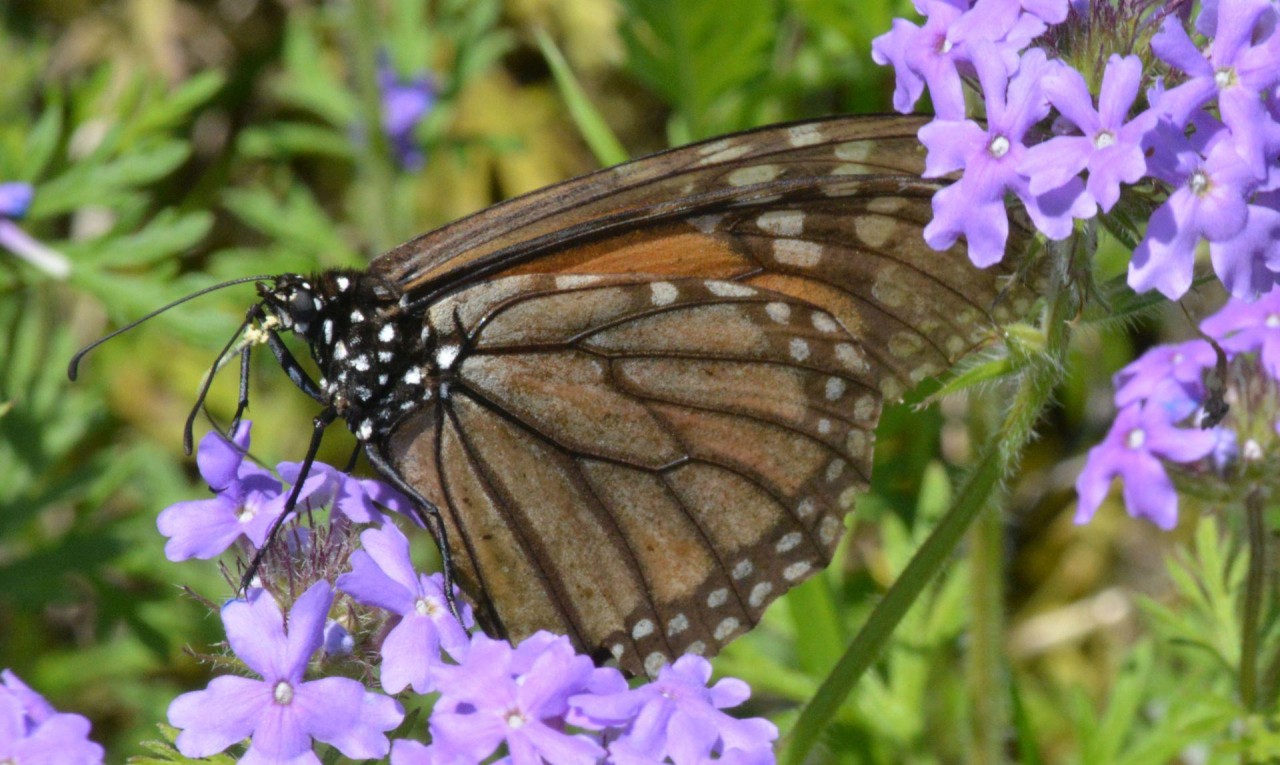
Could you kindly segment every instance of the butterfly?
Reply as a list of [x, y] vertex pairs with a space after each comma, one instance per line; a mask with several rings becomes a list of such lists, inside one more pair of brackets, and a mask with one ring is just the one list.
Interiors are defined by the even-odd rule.
[[[261, 281], [250, 319], [295, 384], [320, 404], [307, 466], [328, 423], [343, 418], [379, 474], [413, 499], [489, 633], [516, 640], [543, 628], [570, 636], [580, 649], [648, 676], [684, 652], [709, 656], [756, 624], [771, 601], [829, 564], [855, 497], [869, 486], [874, 432], [883, 405], [992, 337], [996, 322], [1026, 311], [1028, 294], [1008, 285], [1008, 270], [973, 268], [961, 245], [936, 253], [922, 240], [933, 194], [947, 182], [923, 179], [918, 117], [838, 117], [767, 127], [667, 151], [518, 197], [411, 240], [373, 260], [368, 269], [282, 275]], [[320, 376], [313, 378], [280, 339], [287, 332], [304, 340]]]

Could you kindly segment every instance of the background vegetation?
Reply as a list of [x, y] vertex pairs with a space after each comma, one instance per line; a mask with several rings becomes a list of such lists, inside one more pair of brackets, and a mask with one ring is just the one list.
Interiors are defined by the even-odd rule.
[[[203, 373], [253, 297], [248, 285], [189, 304], [100, 349], [71, 385], [64, 368], [75, 347], [174, 298], [223, 278], [363, 264], [390, 245], [497, 201], [597, 167], [604, 133], [582, 133], [546, 53], [560, 51], [582, 92], [630, 156], [764, 123], [833, 113], [887, 111], [892, 75], [870, 63], [869, 42], [910, 7], [887, 0], [391, 0], [374, 4], [293, 0], [33, 0], [0, 5], [0, 180], [33, 183], [35, 202], [18, 226], [71, 261], [65, 280], [0, 253], [0, 660], [61, 708], [89, 715], [111, 762], [139, 752], [175, 694], [205, 684], [208, 670], [183, 651], [221, 640], [221, 627], [179, 584], [218, 600], [228, 593], [214, 564], [167, 563], [153, 522], [159, 509], [205, 491], [181, 446], [180, 430]], [[1072, 525], [1073, 484], [1084, 450], [1099, 438], [1111, 415], [1109, 376], [1157, 336], [1186, 336], [1186, 320], [1172, 312], [1134, 329], [1078, 332], [1066, 383], [998, 518], [974, 531], [966, 552], [907, 617], [887, 655], [844, 706], [817, 759], [840, 763], [971, 762], [984, 751], [1026, 762], [1204, 762], [1238, 758], [1243, 741], [1265, 741], [1266, 719], [1239, 711], [1230, 672], [1239, 641], [1226, 631], [1239, 607], [1231, 513], [1200, 518], [1186, 506], [1181, 530], [1169, 535], [1107, 507], [1089, 527]], [[860, 503], [846, 544], [833, 567], [773, 606], [761, 628], [729, 647], [716, 666], [753, 684], [752, 710], [787, 727], [946, 504], [995, 406], [978, 396], [919, 411], [900, 406], [880, 429], [874, 492]], [[266, 361], [253, 371], [255, 452], [266, 464], [301, 458], [314, 406]], [[381, 133], [376, 68], [382, 58], [404, 78], [429, 75], [438, 100], [414, 134], [426, 157], [421, 167], [404, 168]], [[209, 399], [211, 412], [226, 420], [234, 409], [235, 387], [228, 374]], [[342, 465], [351, 442], [331, 437], [322, 459]], [[1193, 312], [1215, 303], [1204, 294], [1190, 301]]]

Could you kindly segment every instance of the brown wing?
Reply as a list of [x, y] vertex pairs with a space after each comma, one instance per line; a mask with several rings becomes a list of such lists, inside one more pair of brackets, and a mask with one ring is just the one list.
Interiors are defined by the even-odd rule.
[[[407, 242], [377, 258], [370, 269], [410, 291], [431, 295], [482, 275], [490, 275], [575, 245], [666, 221], [678, 222], [733, 206], [764, 205], [780, 196], [823, 195], [819, 186], [839, 195], [842, 181], [864, 182], [868, 176], [916, 180], [923, 169], [923, 152], [915, 135], [925, 119], [899, 116], [865, 116], [826, 119], [758, 129], [667, 151], [551, 186], [496, 205]], [[703, 255], [675, 243], [650, 254], [656, 273], [668, 273], [672, 262], [683, 262], [691, 270]]]
[[[937, 185], [906, 175], [867, 174], [868, 169], [908, 168], [915, 161], [914, 122], [850, 119], [755, 132], [672, 152], [523, 198], [403, 246], [374, 264], [431, 299], [426, 317], [436, 331], [466, 334], [447, 392], [391, 435], [391, 461], [407, 480], [444, 510], [459, 570], [490, 629], [517, 639], [542, 628], [570, 635], [584, 649], [610, 654], [631, 671], [651, 673], [685, 651], [709, 655], [756, 623], [770, 601], [827, 564], [855, 495], [869, 481], [872, 439], [882, 403], [949, 365], [992, 333], [991, 307], [1026, 310], [1019, 296], [1000, 296], [999, 274], [970, 267], [961, 248], [936, 254], [920, 238]], [[477, 235], [474, 245], [445, 258], [435, 249], [461, 240], [461, 230]], [[892, 127], [886, 144], [850, 137]]]

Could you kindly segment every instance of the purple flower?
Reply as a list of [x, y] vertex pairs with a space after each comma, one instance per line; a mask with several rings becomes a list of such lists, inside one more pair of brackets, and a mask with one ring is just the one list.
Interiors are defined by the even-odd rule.
[[936, 114], [943, 119], [961, 120], [965, 115], [963, 87], [960, 74], [972, 72], [973, 43], [985, 42], [1009, 72], [1017, 66], [1018, 51], [1044, 30], [1044, 24], [1033, 16], [1022, 14], [1017, 3], [1006, 0], [981, 0], [971, 9], [967, 0], [916, 0], [916, 10], [927, 19], [924, 26], [919, 27], [903, 19], [895, 19], [891, 31], [872, 41], [872, 58], [877, 64], [894, 66], [896, 78], [894, 108], [903, 113], [910, 113], [927, 83]]
[[27, 686], [9, 669], [0, 672], [0, 762], [37, 765], [95, 765], [103, 762], [104, 751], [101, 746], [89, 740], [90, 722], [81, 715], [57, 712], [44, 698]]
[[398, 739], [392, 742], [391, 755], [391, 765], [471, 765], [475, 761], [466, 759], [434, 745], [427, 745], [411, 739]]
[[1019, 170], [1030, 179], [1030, 193], [1039, 195], [1063, 186], [1086, 168], [1089, 172], [1085, 190], [1103, 211], [1109, 211], [1118, 200], [1120, 183], [1133, 184], [1146, 174], [1146, 163], [1142, 142], [1144, 135], [1154, 126], [1156, 114], [1151, 110], [1126, 123], [1127, 114], [1138, 94], [1142, 73], [1141, 60], [1136, 56], [1112, 56], [1102, 79], [1098, 108], [1094, 109], [1092, 99], [1082, 74], [1065, 66], [1043, 81], [1046, 98], [1069, 121], [1083, 132], [1082, 136], [1058, 136], [1028, 149]]
[[[386, 507], [420, 524], [409, 500], [392, 487], [378, 480], [358, 478], [323, 463], [315, 462], [307, 481], [316, 476], [322, 476], [323, 480], [309, 497], [313, 506], [321, 506], [333, 503], [333, 509], [355, 523], [382, 524], [387, 520], [377, 505]], [[302, 463], [282, 462], [277, 465], [277, 472], [286, 482], [295, 483]]]
[[735, 750], [748, 762], [753, 752], [771, 756], [771, 745], [779, 733], [773, 724], [761, 718], [739, 720], [720, 711], [741, 704], [750, 696], [750, 689], [743, 681], [726, 677], [708, 689], [711, 672], [710, 662], [700, 656], [684, 655], [673, 664], [660, 668], [657, 680], [632, 690], [624, 688], [613, 694], [577, 696], [570, 701], [581, 715], [605, 725], [624, 727], [624, 733], [610, 745], [611, 758], [618, 763], [663, 761], [667, 758], [677, 765], [707, 762], [713, 755]]
[[[267, 471], [244, 460], [249, 443], [250, 421], [240, 423], [232, 443], [217, 432], [210, 432], [199, 442], [197, 461], [201, 475], [215, 492], [214, 498], [179, 502], [163, 510], [156, 519], [160, 533], [169, 538], [165, 548], [166, 557], [175, 562], [190, 558], [209, 559], [220, 554], [239, 538], [247, 538], [256, 548], [264, 544], [272, 524], [284, 509], [287, 499], [280, 483]], [[305, 498], [323, 482], [323, 476], [314, 476], [304, 486], [300, 499]]]
[[606, 752], [588, 737], [564, 732], [564, 721], [572, 696], [591, 690], [592, 680], [598, 676], [590, 659], [576, 654], [566, 638], [539, 641], [544, 647], [525, 671], [517, 667], [517, 653], [507, 643], [476, 634], [462, 665], [441, 667], [436, 671], [442, 695], [431, 718], [432, 739], [438, 747], [472, 762], [481, 762], [505, 742], [513, 765], [539, 765], [544, 762], [568, 765], [595, 765]]
[[1243, 229], [1233, 237], [1222, 241], [1210, 242], [1209, 251], [1214, 270], [1233, 296], [1246, 300], [1251, 300], [1269, 291], [1280, 279], [1280, 208], [1280, 193], [1258, 194], [1247, 207], [1246, 220]]
[[17, 182], [0, 183], [0, 247], [4, 247], [54, 278], [63, 279], [70, 274], [70, 263], [64, 255], [40, 243], [17, 226], [14, 221], [24, 217], [34, 196], [32, 184]]
[[436, 100], [435, 85], [429, 76], [423, 75], [408, 79], [400, 78], [385, 58], [379, 63], [378, 82], [382, 100], [382, 126], [401, 166], [409, 171], [419, 169], [425, 161], [425, 156], [418, 144], [415, 132], [418, 125], [434, 107]]
[[1219, 340], [1224, 348], [1235, 353], [1259, 352], [1261, 362], [1267, 374], [1273, 379], [1280, 380], [1280, 289], [1275, 289], [1251, 303], [1240, 300], [1229, 300], [1225, 306], [1216, 313], [1201, 322], [1202, 331]]
[[309, 659], [322, 644], [325, 619], [333, 597], [328, 583], [321, 580], [300, 596], [289, 611], [288, 630], [278, 606], [266, 591], [252, 590], [247, 600], [232, 600], [221, 609], [231, 648], [262, 680], [231, 676], [216, 677], [205, 690], [182, 694], [169, 705], [168, 722], [181, 730], [175, 742], [180, 753], [197, 759], [218, 753], [250, 736], [252, 741], [240, 763], [321, 763], [312, 751], [312, 739], [332, 745], [351, 759], [383, 758], [390, 749], [385, 732], [399, 725], [404, 716], [399, 704], [391, 698], [367, 691], [359, 682], [339, 676], [304, 682], [303, 678]]
[[[1179, 428], [1171, 424], [1169, 411], [1157, 401], [1133, 403], [1119, 411], [1109, 433], [1101, 443], [1090, 450], [1085, 466], [1075, 484], [1079, 496], [1076, 523], [1088, 522], [1106, 497], [1113, 479], [1118, 476], [1124, 480], [1123, 495], [1128, 512], [1135, 517], [1145, 517], [1163, 529], [1172, 529], [1177, 523], [1177, 494], [1160, 458], [1177, 463], [1191, 462], [1206, 456], [1214, 451], [1219, 439], [1215, 431]], [[1155, 399], [1161, 398], [1158, 390]]]
[[[1166, 201], [1152, 214], [1145, 237], [1135, 250], [1130, 265], [1128, 283], [1137, 291], [1156, 289], [1171, 299], [1177, 299], [1189, 289], [1193, 276], [1195, 248], [1201, 237], [1211, 242], [1222, 242], [1237, 236], [1244, 227], [1247, 216], [1246, 194], [1254, 179], [1223, 130], [1212, 139], [1205, 155], [1195, 150], [1190, 142], [1171, 132], [1167, 125], [1159, 131], [1157, 152], [1162, 152], [1171, 162], [1152, 162], [1152, 172], [1175, 184], [1176, 188]], [[1227, 287], [1241, 290], [1246, 284], [1236, 277]], [[1227, 263], [1219, 275], [1232, 275], [1233, 264]], [[1236, 256], [1248, 252], [1244, 249], [1235, 251]]]
[[[435, 690], [433, 671], [441, 665], [441, 646], [455, 659], [463, 658], [469, 645], [468, 633], [449, 611], [440, 574], [429, 577], [415, 571], [409, 556], [409, 541], [396, 526], [388, 523], [380, 528], [368, 529], [361, 534], [363, 549], [353, 553], [350, 560], [352, 570], [338, 578], [337, 587], [364, 604], [382, 608], [398, 616], [399, 621], [386, 636], [382, 645], [381, 685], [388, 693], [397, 693], [410, 685], [418, 694]], [[462, 616], [470, 622], [470, 613], [464, 604]]]
[[[1158, 105], [1180, 127], [1186, 124], [1193, 113], [1217, 96], [1222, 119], [1231, 129], [1234, 144], [1254, 176], [1260, 178], [1266, 175], [1266, 147], [1275, 129], [1259, 95], [1280, 81], [1280, 36], [1274, 34], [1275, 10], [1269, 0], [1219, 0], [1216, 9], [1206, 9], [1204, 13], [1216, 12], [1215, 35], [1206, 55], [1197, 48], [1177, 16], [1167, 17], [1160, 31], [1151, 41], [1152, 50], [1164, 61], [1189, 75], [1184, 83], [1164, 93]], [[1266, 37], [1255, 43], [1255, 30], [1267, 29]], [[1259, 25], [1266, 17], [1269, 23]]]
[[921, 128], [919, 138], [928, 150], [925, 177], [939, 177], [963, 168], [963, 177], [935, 194], [933, 201], [934, 218], [923, 231], [928, 245], [939, 250], [949, 248], [961, 234], [967, 238], [970, 259], [981, 268], [1001, 261], [1008, 234], [1008, 220], [1004, 197], [1009, 189], [1023, 201], [1037, 228], [1051, 238], [1064, 239], [1073, 229], [1072, 219], [1092, 216], [1096, 209], [1079, 178], [1073, 178], [1062, 186], [1040, 196], [1031, 193], [1028, 180], [1017, 171], [1027, 149], [1022, 143], [1029, 128], [1048, 113], [1049, 108], [1040, 91], [1040, 80], [1054, 70], [1042, 51], [1032, 50], [1025, 54], [1017, 75], [1010, 82], [993, 51], [981, 47], [975, 61], [987, 104], [987, 124], [985, 128], [971, 120], [936, 120]]
[[1175, 381], [1188, 399], [1189, 407], [1180, 415], [1185, 417], [1195, 409], [1195, 403], [1189, 399], [1199, 399], [1203, 394], [1202, 378], [1205, 370], [1214, 366], [1218, 358], [1211, 345], [1203, 340], [1194, 340], [1178, 344], [1155, 346], [1116, 374], [1114, 381], [1116, 406], [1122, 407], [1154, 396], [1158, 388], [1171, 380]]

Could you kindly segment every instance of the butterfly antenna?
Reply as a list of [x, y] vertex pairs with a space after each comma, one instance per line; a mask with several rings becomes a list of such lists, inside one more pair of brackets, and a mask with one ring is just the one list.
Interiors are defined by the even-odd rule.
[[175, 307], [193, 299], [224, 288], [248, 282], [270, 280], [276, 277], [272, 275], [258, 275], [234, 279], [210, 286], [189, 294], [155, 310], [136, 320], [96, 340], [77, 351], [70, 360], [68, 367], [68, 376], [70, 380], [75, 381], [78, 375], [78, 366], [83, 357], [91, 351], [106, 342]]

